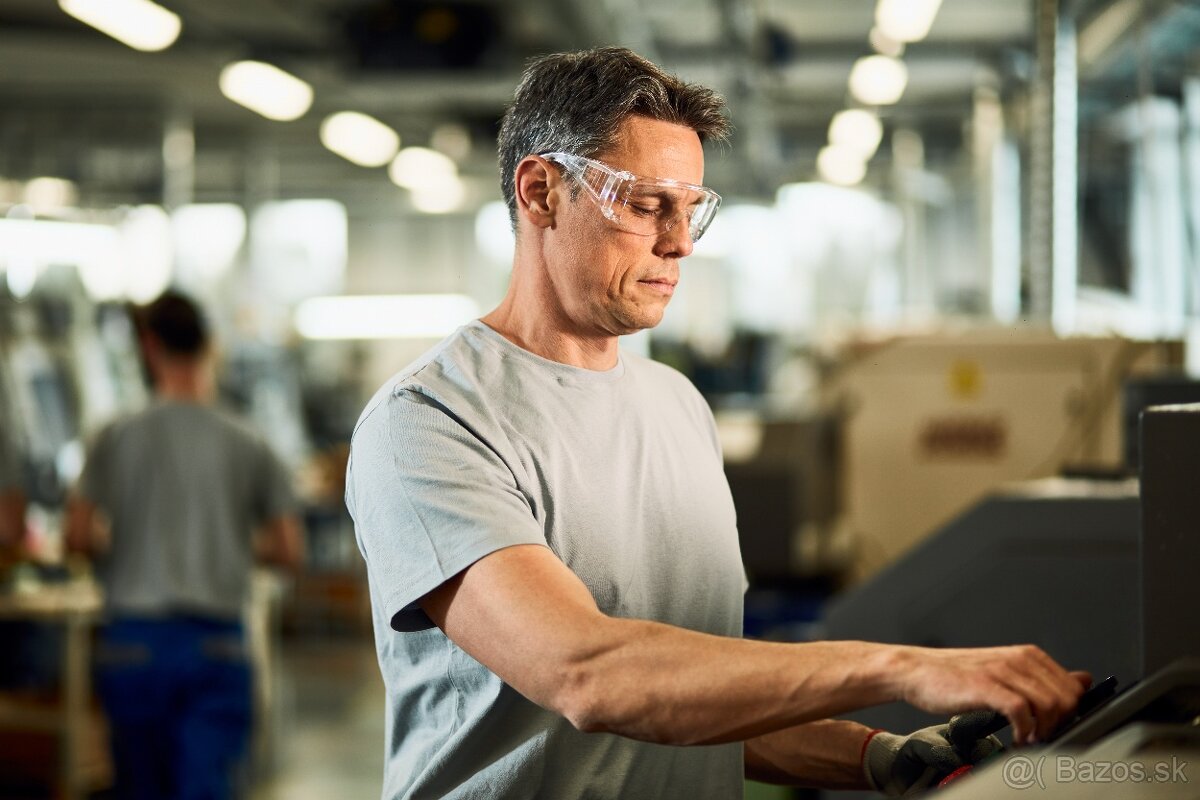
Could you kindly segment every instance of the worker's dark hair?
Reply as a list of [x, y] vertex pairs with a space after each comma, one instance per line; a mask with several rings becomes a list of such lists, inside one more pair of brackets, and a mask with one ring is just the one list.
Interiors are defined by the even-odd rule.
[[730, 130], [723, 98], [710, 88], [684, 82], [626, 48], [606, 47], [576, 52], [554, 54], [534, 59], [527, 65], [512, 102], [503, 117], [498, 143], [502, 191], [514, 229], [516, 225], [515, 172], [520, 161], [530, 155], [560, 150], [591, 158], [614, 146], [620, 125], [630, 116], [642, 116], [690, 127], [703, 141], [726, 139]]
[[185, 357], [195, 357], [204, 353], [210, 342], [210, 335], [207, 323], [199, 306], [189, 297], [177, 291], [168, 290], [153, 301], [135, 310], [135, 319], [141, 335], [152, 337], [171, 355]]

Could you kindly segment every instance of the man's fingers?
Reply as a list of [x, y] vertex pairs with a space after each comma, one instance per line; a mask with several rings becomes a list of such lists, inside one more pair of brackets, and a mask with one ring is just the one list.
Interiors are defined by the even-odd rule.
[[1078, 681], [1083, 691], [1091, 688], [1093, 681], [1093, 677], [1089, 672], [1083, 671], [1073, 671], [1069, 673], [1071, 677]]
[[[1002, 714], [1012, 725], [1015, 743], [1019, 745], [1049, 738], [1064, 719], [1072, 714], [1084, 689], [1092, 680], [1087, 672], [1068, 672], [1040, 648], [1029, 644], [976, 650], [927, 651], [929, 670], [917, 670], [912, 673], [913, 681], [904, 698], [927, 711], [955, 713], [966, 708], [990, 708]], [[947, 696], [947, 687], [956, 687], [960, 692]]]
[[1022, 698], [1026, 709], [1033, 719], [1031, 729], [1022, 736], [1014, 724], [1014, 740], [1021, 743], [1048, 737], [1057, 724], [1057, 718], [1064, 712], [1059, 710], [1059, 706], [1062, 701], [1046, 676], [1030, 669], [1027, 664], [1013, 664], [1003, 680], [1007, 688]]
[[1032, 712], [1028, 703], [1022, 695], [1005, 689], [996, 707], [1009, 720], [1013, 733], [1013, 742], [1018, 745], [1026, 743], [1034, 729], [1034, 721]]
[[1070, 715], [1076, 707], [1083, 690], [1080, 678], [1064, 669], [1039, 648], [1030, 646], [1020, 648], [1019, 658], [1011, 665], [1012, 688], [1025, 696], [1030, 703], [1036, 720], [1034, 734], [1036, 740], [1047, 740], [1058, 727], [1061, 721]]

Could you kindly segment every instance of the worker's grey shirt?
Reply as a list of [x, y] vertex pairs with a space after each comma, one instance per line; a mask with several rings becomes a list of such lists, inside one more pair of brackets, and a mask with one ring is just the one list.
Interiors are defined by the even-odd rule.
[[379, 660], [388, 693], [385, 798], [717, 799], [741, 797], [744, 748], [739, 744], [685, 748], [644, 743], [609, 734], [581, 734], [563, 717], [533, 704], [451, 642], [415, 602], [475, 561], [499, 549], [518, 544], [547, 545], [582, 580], [606, 615], [653, 620], [722, 636], [740, 637], [744, 583], [734, 513], [711, 414], [701, 396], [683, 376], [663, 365], [624, 353], [612, 371], [590, 371], [553, 362], [524, 351], [478, 321], [458, 331], [383, 387], [364, 411], [353, 438], [346, 498], [368, 568]]
[[160, 401], [140, 412], [104, 427], [90, 448], [78, 490], [111, 521], [111, 549], [97, 561], [97, 570], [104, 587], [107, 607], [113, 614], [153, 616], [179, 612], [234, 619], [242, 612], [253, 562], [252, 539], [256, 526], [294, 510], [289, 474], [263, 438], [228, 412], [196, 404]]

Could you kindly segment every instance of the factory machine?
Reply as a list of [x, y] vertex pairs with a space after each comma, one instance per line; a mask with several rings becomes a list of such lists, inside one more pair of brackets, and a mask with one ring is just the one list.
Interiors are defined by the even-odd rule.
[[[1140, 480], [1109, 481], [1050, 479], [1024, 483], [998, 492], [938, 531], [866, 583], [838, 598], [826, 611], [823, 635], [831, 639], [854, 639], [948, 647], [1035, 643], [1068, 668], [1088, 670], [1099, 680], [1112, 674], [1126, 690], [1048, 749], [1011, 751], [1005, 758], [1055, 759], [1147, 761], [1156, 767], [1162, 758], [1200, 759], [1200, 615], [1196, 615], [1195, 580], [1200, 561], [1200, 495], [1195, 490], [1195, 475], [1200, 474], [1200, 404], [1154, 407], [1141, 414]], [[1062, 780], [1045, 766], [1043, 797], [1197, 797], [1200, 774], [1190, 776], [1190, 786], [1175, 778], [1131, 787]], [[851, 715], [869, 726], [905, 731], [942, 721], [899, 703]], [[947, 788], [944, 797], [1009, 797], [1014, 788], [1001, 765], [989, 765], [959, 788]]]
[[1066, 468], [1082, 466], [1116, 472], [1122, 465], [1122, 388], [1131, 377], [1172, 370], [1182, 363], [1182, 346], [1177, 342], [1137, 342], [1119, 338], [1059, 337], [1044, 329], [947, 332], [853, 345], [832, 364], [822, 382], [822, 404], [841, 419], [840, 534], [845, 540], [850, 576], [855, 582], [869, 578], [1001, 485], [1010, 482], [1058, 475]]

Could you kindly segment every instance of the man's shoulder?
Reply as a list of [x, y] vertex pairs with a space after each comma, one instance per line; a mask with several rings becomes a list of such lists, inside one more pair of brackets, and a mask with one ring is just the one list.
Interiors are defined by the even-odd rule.
[[637, 375], [657, 391], [670, 391], [690, 400], [703, 399], [690, 379], [674, 367], [647, 357], [622, 351], [622, 357], [628, 370]]
[[456, 399], [478, 394], [486, 382], [497, 374], [499, 359], [487, 346], [476, 330], [477, 322], [460, 328], [394, 374], [378, 388], [366, 405], [355, 426], [355, 434], [372, 419], [378, 419], [380, 409], [405, 400], [423, 400], [425, 404], [453, 406]]
[[266, 445], [266, 438], [262, 430], [257, 427], [251, 419], [229, 407], [220, 405], [212, 406], [199, 406], [197, 412], [208, 419], [211, 425], [219, 429], [228, 437], [238, 439], [257, 445]]

